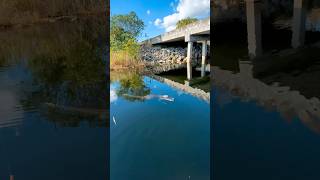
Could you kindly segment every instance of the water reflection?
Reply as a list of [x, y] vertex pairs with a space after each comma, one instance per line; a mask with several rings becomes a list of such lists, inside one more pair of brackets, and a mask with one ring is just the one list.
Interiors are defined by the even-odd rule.
[[[319, 175], [315, 172], [317, 163], [320, 159], [316, 152], [320, 150], [319, 142], [320, 128], [320, 93], [319, 78], [320, 73], [319, 32], [315, 31], [314, 25], [310, 26], [310, 22], [318, 22], [314, 18], [317, 7], [314, 1], [302, 1], [296, 0], [283, 6], [280, 1], [265, 3], [261, 1], [246, 1], [246, 11], [247, 20], [239, 20], [217, 23], [216, 26], [212, 66], [212, 97], [214, 130], [213, 134], [214, 150], [214, 179], [232, 179], [236, 177], [230, 171], [237, 173], [237, 178], [254, 179], [318, 179]], [[256, 47], [261, 47], [263, 51], [257, 51]], [[288, 24], [288, 19], [293, 21]], [[278, 8], [285, 10], [280, 12]], [[261, 8], [258, 12], [256, 8]]]
[[8, 179], [9, 175], [13, 175], [17, 179], [106, 179], [107, 159], [107, 127], [109, 127], [109, 94], [107, 90], [108, 74], [106, 73], [107, 65], [106, 27], [105, 18], [90, 18], [78, 20], [74, 22], [59, 22], [50, 24], [36, 25], [24, 28], [10, 29], [0, 32], [0, 136], [0, 149], [1, 153], [0, 172], [0, 179]]
[[[111, 72], [111, 82], [110, 89], [111, 101], [110, 117], [112, 120], [110, 126], [110, 141], [112, 145], [110, 155], [111, 179], [130, 179], [134, 180], [143, 179], [210, 179], [209, 164], [210, 166], [209, 153], [209, 129], [209, 104], [199, 96], [190, 93], [188, 88], [184, 85], [155, 75], [146, 76], [133, 72]], [[185, 79], [185, 73], [183, 75]]]
[[118, 73], [114, 72], [111, 74], [112, 80], [112, 82], [117, 81], [119, 82], [119, 86], [116, 90], [115, 92], [117, 96], [120, 96], [129, 101], [143, 101], [146, 99], [142, 97], [147, 97], [150, 93], [150, 88], [145, 85], [143, 78], [144, 77], [137, 72], [125, 73]]

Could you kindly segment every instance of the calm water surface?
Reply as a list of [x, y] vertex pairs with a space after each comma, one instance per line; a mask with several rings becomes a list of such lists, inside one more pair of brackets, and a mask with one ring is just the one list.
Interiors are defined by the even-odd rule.
[[[319, 80], [320, 74], [320, 46], [313, 44], [319, 40], [319, 32], [314, 29], [307, 28], [306, 44], [304, 48], [295, 50], [290, 47], [291, 39], [291, 28], [278, 29], [273, 26], [272, 22], [262, 21], [265, 27], [262, 32], [262, 43], [264, 50], [264, 56], [253, 60], [248, 58], [246, 36], [246, 25], [238, 22], [227, 24], [216, 25], [216, 38], [212, 69], [213, 71], [212, 96], [211, 101], [213, 114], [212, 118], [213, 126], [213, 177], [217, 180], [231, 180], [235, 179], [258, 180], [316, 180], [320, 178], [318, 170], [320, 159], [320, 92]], [[233, 31], [227, 29], [232, 27]], [[311, 11], [315, 13], [316, 9]]]
[[[110, 161], [111, 171], [111, 179], [122, 180], [129, 180], [152, 179], [156, 180], [171, 179], [210, 179], [210, 113], [209, 102], [207, 102], [159, 81], [147, 76], [143, 76], [133, 73], [128, 74], [111, 74], [112, 83], [110, 88], [111, 104], [110, 115], [111, 121], [110, 125], [111, 147]], [[169, 99], [160, 99], [161, 95], [164, 97], [168, 96]]]
[[77, 22], [52, 24], [9, 30], [0, 32], [0, 157], [0, 179], [9, 179], [10, 175], [17, 179], [44, 179], [48, 180], [67, 179], [87, 180], [92, 179], [107, 179], [107, 143], [108, 93], [106, 89], [106, 68], [104, 34], [104, 23], [100, 20], [82, 20]]

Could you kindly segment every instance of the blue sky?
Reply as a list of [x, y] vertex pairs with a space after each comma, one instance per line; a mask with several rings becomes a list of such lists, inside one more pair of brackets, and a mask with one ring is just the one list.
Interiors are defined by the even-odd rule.
[[210, 6], [209, 7], [210, 0], [111, 0], [110, 2], [111, 12], [111, 16], [117, 14], [126, 14], [131, 11], [135, 11], [139, 17], [139, 18], [143, 20], [145, 24], [145, 28], [142, 37], [139, 38], [140, 41], [149, 38], [153, 37], [170, 30], [174, 29], [175, 23], [180, 19], [187, 17], [192, 17], [203, 18], [209, 16]]

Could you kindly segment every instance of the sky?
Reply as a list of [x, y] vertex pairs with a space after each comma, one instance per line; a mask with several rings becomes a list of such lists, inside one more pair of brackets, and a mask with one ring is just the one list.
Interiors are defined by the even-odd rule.
[[138, 39], [140, 41], [150, 38], [171, 30], [175, 29], [175, 25], [178, 20], [190, 17], [196, 18], [200, 19], [208, 17], [210, 13], [210, 0], [111, 0], [110, 3], [111, 12], [111, 16], [119, 14], [126, 14], [132, 11], [136, 12], [139, 18], [143, 20], [145, 25], [145, 28], [142, 34]]

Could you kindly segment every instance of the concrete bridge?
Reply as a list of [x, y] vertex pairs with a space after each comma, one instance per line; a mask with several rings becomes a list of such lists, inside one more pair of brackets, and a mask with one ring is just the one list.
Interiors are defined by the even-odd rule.
[[[247, 33], [248, 47], [248, 52], [250, 57], [253, 58], [263, 55], [262, 40], [261, 36], [262, 34], [261, 15], [263, 7], [267, 5], [265, 1], [259, 0], [245, 0], [246, 8]], [[292, 32], [292, 37], [291, 44], [293, 48], [297, 48], [304, 45], [305, 37], [306, 15], [306, 10], [307, 0], [294, 0], [293, 7]]]
[[187, 79], [190, 80], [192, 79], [192, 48], [195, 43], [200, 43], [202, 44], [202, 48], [201, 55], [202, 53], [201, 66], [201, 76], [205, 75], [207, 55], [208, 53], [208, 46], [210, 46], [210, 18], [205, 19], [197, 21], [197, 22], [190, 24], [185, 27], [171, 31], [144, 41], [140, 44], [152, 45], [153, 46], [160, 45], [164, 45], [169, 43], [180, 42], [187, 42]]

